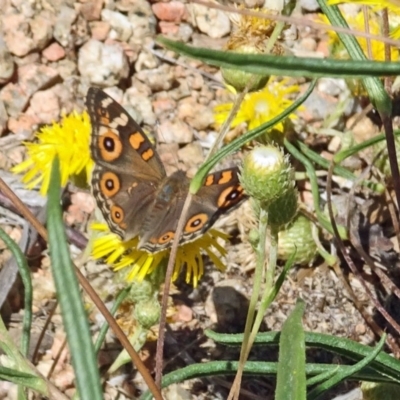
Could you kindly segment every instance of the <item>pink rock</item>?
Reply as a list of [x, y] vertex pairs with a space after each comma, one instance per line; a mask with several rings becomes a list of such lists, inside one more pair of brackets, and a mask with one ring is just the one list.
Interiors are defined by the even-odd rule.
[[0, 99], [4, 102], [8, 115], [14, 117], [18, 117], [19, 115], [26, 107], [32, 94], [44, 87], [52, 84], [58, 76], [58, 72], [53, 68], [43, 65], [34, 63], [21, 66], [18, 70], [19, 84], [9, 83], [2, 88], [0, 94]]
[[26, 94], [31, 95], [44, 87], [51, 85], [51, 83], [55, 81], [58, 76], [58, 71], [51, 67], [45, 65], [33, 64], [29, 64], [23, 66], [19, 68], [18, 72], [20, 85], [22, 89]]
[[157, 18], [163, 21], [175, 22], [179, 22], [185, 19], [187, 19], [188, 15], [186, 7], [182, 2], [172, 1], [168, 3], [156, 3], [152, 5], [152, 9]]
[[91, 37], [96, 40], [101, 41], [105, 41], [107, 38], [110, 31], [111, 27], [109, 23], [105, 21], [95, 21], [90, 24], [91, 32]]
[[196, 102], [190, 97], [189, 98], [183, 99], [179, 102], [177, 116], [181, 120], [187, 122], [190, 126], [197, 130], [204, 130], [214, 123], [214, 117], [212, 109], [207, 105], [203, 105]]
[[164, 21], [160, 21], [159, 25], [160, 31], [163, 34], [168, 35], [177, 36], [179, 32], [179, 25], [176, 24], [172, 22]]
[[37, 15], [29, 22], [31, 34], [34, 44], [34, 49], [41, 50], [45, 48], [51, 41], [55, 22], [55, 14], [45, 11], [43, 11]]
[[30, 106], [25, 114], [35, 117], [39, 119], [41, 123], [48, 124], [52, 123], [58, 119], [60, 115], [60, 108], [59, 99], [53, 89], [39, 91], [34, 94], [31, 99]]
[[158, 115], [163, 114], [161, 113], [172, 111], [176, 109], [176, 101], [170, 98], [161, 98], [157, 99], [152, 102], [152, 107], [155, 114]]
[[103, 0], [93, 0], [91, 1], [87, 1], [80, 5], [80, 11], [84, 18], [88, 21], [93, 21], [100, 20], [101, 12], [101, 11], [103, 7]]
[[44, 49], [42, 53], [44, 57], [48, 60], [53, 62], [61, 59], [65, 57], [65, 51], [63, 47], [61, 46], [56, 42], [55, 42], [51, 44], [45, 49]]
[[158, 129], [159, 133], [159, 143], [176, 143], [183, 144], [192, 142], [193, 138], [193, 132], [188, 125], [184, 122], [179, 120], [175, 120], [174, 122], [170, 121], [165, 121], [160, 124]]
[[1, 19], [2, 25], [2, 30], [4, 33], [4, 40], [10, 52], [15, 55], [19, 57], [24, 56], [34, 49], [34, 41], [29, 35], [30, 28], [28, 23], [25, 19], [24, 15], [20, 14], [6, 14]]
[[25, 114], [21, 114], [18, 118], [15, 118], [11, 117], [8, 122], [8, 129], [15, 134], [21, 133], [24, 132], [32, 132], [37, 129], [37, 126], [40, 121], [36, 116], [32, 115], [28, 115], [24, 113]]

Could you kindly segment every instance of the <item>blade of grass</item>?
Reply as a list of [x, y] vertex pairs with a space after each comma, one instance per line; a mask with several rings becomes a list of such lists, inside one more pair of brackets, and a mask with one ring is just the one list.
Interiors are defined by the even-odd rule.
[[[358, 343], [349, 339], [319, 333], [305, 332], [305, 340], [306, 346], [323, 349], [346, 358], [357, 361], [367, 356], [371, 353], [371, 347]], [[400, 383], [400, 361], [392, 357], [385, 353], [381, 352], [373, 361], [369, 367], [373, 368], [378, 373], [385, 377], [388, 377], [394, 381]], [[243, 334], [220, 334], [206, 329], [205, 335], [210, 338], [219, 343], [231, 346], [236, 345], [241, 345], [243, 338]], [[276, 346], [279, 342], [280, 332], [269, 332], [267, 333], [259, 333], [255, 340], [255, 344]]]
[[400, 74], [400, 67], [399, 63], [384, 62], [365, 60], [342, 60], [309, 58], [252, 54], [243, 54], [231, 52], [192, 47], [179, 42], [166, 39], [165, 37], [159, 36], [156, 40], [165, 47], [178, 53], [193, 58], [198, 59], [208, 64], [223, 67], [237, 69], [251, 73], [266, 75], [316, 78], [328, 76], [342, 78], [363, 78], [373, 76], [396, 76]]
[[306, 398], [305, 342], [304, 331], [302, 325], [302, 319], [305, 308], [305, 304], [302, 300], [298, 300], [295, 307], [283, 325], [279, 345], [279, 356], [277, 376], [277, 386], [275, 396], [275, 400], [305, 400]]
[[47, 388], [43, 378], [33, 374], [25, 372], [20, 372], [22, 371], [16, 369], [10, 368], [4, 366], [0, 366], [0, 380], [11, 382], [16, 384], [33, 390], [43, 395], [48, 396]]
[[[205, 377], [227, 376], [231, 376], [235, 374], [238, 367], [239, 362], [235, 361], [212, 361], [207, 363], [193, 364], [179, 369], [164, 376], [162, 382], [162, 387], [167, 387], [172, 384], [182, 382], [186, 380]], [[248, 361], [245, 366], [244, 371], [245, 375], [252, 377], [257, 376], [276, 376], [278, 367], [277, 362], [266, 362]], [[309, 363], [305, 365], [306, 377], [320, 376], [321, 374], [332, 375], [339, 370], [346, 367], [341, 365], [323, 364], [315, 364]], [[376, 374], [373, 371], [365, 369], [350, 377], [351, 380], [356, 381], [361, 380], [375, 382], [391, 382], [391, 380], [383, 376]], [[151, 400], [151, 393], [146, 391], [140, 398], [140, 400]]]
[[352, 366], [347, 366], [344, 368], [338, 368], [338, 372], [330, 378], [325, 381], [309, 392], [307, 399], [311, 400], [316, 400], [322, 396], [325, 392], [351, 376], [359, 372], [374, 360], [380, 352], [381, 352], [386, 340], [386, 335], [383, 335], [375, 349], [367, 356], [354, 365]]
[[[289, 153], [303, 164], [307, 172], [311, 185], [314, 206], [316, 215], [321, 226], [329, 232], [333, 234], [333, 229], [328, 219], [321, 210], [320, 205], [319, 190], [317, 178], [314, 167], [309, 159], [303, 154], [291, 143], [285, 138], [284, 143], [285, 147]], [[346, 238], [347, 236], [347, 232], [344, 226], [338, 226], [341, 237]]]
[[32, 322], [32, 299], [33, 295], [32, 290], [32, 284], [30, 272], [26, 259], [20, 248], [0, 226], [0, 237], [12, 253], [17, 263], [19, 271], [24, 287], [24, 309], [22, 333], [21, 344], [21, 353], [27, 357], [29, 350], [31, 326]]
[[79, 394], [82, 400], [99, 400], [103, 399], [102, 391], [94, 348], [90, 334], [89, 326], [82, 300], [77, 279], [70, 256], [66, 235], [64, 229], [59, 197], [61, 192], [59, 162], [57, 156], [53, 162], [49, 190], [48, 213], [48, 231], [50, 255], [52, 264], [52, 271], [56, 287], [68, 343], [72, 358]]

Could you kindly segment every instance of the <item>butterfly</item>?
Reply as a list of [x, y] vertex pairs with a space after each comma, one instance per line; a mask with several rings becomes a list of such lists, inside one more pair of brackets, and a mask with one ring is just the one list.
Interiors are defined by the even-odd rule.
[[[110, 229], [124, 241], [139, 236], [138, 248], [154, 253], [171, 247], [189, 188], [190, 181], [181, 169], [167, 176], [164, 166], [155, 148], [139, 126], [122, 106], [100, 89], [89, 88], [86, 103], [91, 120], [92, 130], [90, 149], [95, 165], [91, 180], [92, 190], [98, 206]], [[237, 167], [216, 171], [208, 175], [199, 191], [193, 196], [180, 240], [180, 245], [192, 241], [203, 235], [215, 222], [219, 216], [231, 210], [246, 198], [238, 178], [239, 171]]]

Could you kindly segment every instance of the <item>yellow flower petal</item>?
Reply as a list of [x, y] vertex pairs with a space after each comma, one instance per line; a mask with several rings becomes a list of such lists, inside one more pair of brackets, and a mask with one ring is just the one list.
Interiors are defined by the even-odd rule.
[[[92, 255], [95, 259], [105, 258], [106, 262], [112, 266], [114, 270], [119, 270], [123, 268], [129, 267], [130, 269], [126, 276], [127, 282], [134, 279], [143, 280], [145, 276], [151, 273], [169, 256], [170, 250], [164, 250], [157, 253], [149, 253], [145, 251], [137, 249], [138, 237], [125, 242], [121, 241], [118, 236], [113, 233], [109, 232], [107, 225], [99, 223], [94, 223], [90, 228], [96, 232], [96, 236], [93, 240]], [[173, 272], [173, 280], [177, 280], [182, 269], [186, 264], [186, 282], [197, 286], [199, 280], [204, 273], [204, 267], [202, 257], [202, 253], [207, 253], [217, 267], [222, 270], [225, 268], [220, 258], [226, 254], [226, 250], [217, 242], [218, 238], [227, 241], [228, 235], [213, 229], [195, 241], [179, 246]]]
[[25, 173], [22, 179], [28, 188], [32, 188], [38, 184], [41, 184], [40, 192], [44, 195], [48, 189], [52, 164], [56, 154], [59, 158], [60, 162], [61, 184], [64, 187], [70, 178], [79, 175], [82, 171], [86, 171], [86, 179], [90, 176], [89, 172], [93, 168], [93, 163], [90, 157], [89, 145], [91, 128], [88, 114], [85, 112], [81, 114], [75, 112], [71, 114], [63, 117], [60, 123], [55, 123], [50, 126], [43, 127], [35, 136], [38, 142], [33, 143], [25, 143], [27, 150], [27, 159], [21, 163], [12, 168], [13, 173]]

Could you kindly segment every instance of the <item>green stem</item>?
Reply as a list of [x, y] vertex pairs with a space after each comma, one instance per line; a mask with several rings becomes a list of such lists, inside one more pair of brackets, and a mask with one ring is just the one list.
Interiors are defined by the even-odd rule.
[[[109, 326], [110, 325], [106, 322], [105, 321], [101, 328], [98, 336], [94, 346], [95, 351], [97, 356], [105, 339]], [[113, 305], [111, 309], [111, 314], [114, 315], [123, 301], [125, 299], [129, 292], [129, 287], [127, 287], [120, 292], [116, 298]]]
[[[262, 298], [260, 304], [252, 330], [249, 343], [250, 348], [253, 344], [255, 339], [263, 320], [265, 313], [269, 306], [276, 297], [271, 294], [274, 292], [275, 272], [277, 263], [278, 253], [278, 229], [271, 226], [270, 229], [270, 238], [269, 261], [268, 266], [266, 274], [266, 283]], [[275, 291], [275, 295], [278, 293]]]
[[252, 345], [250, 341], [251, 329], [253, 325], [254, 317], [256, 310], [256, 305], [258, 300], [262, 282], [263, 281], [263, 277], [265, 262], [265, 245], [267, 236], [268, 218], [268, 213], [261, 208], [259, 218], [259, 237], [257, 247], [257, 260], [254, 278], [254, 285], [247, 315], [245, 328], [241, 350], [238, 371], [237, 371], [234, 383], [232, 387], [230, 395], [232, 394], [235, 387], [240, 387], [241, 379], [246, 361]]

